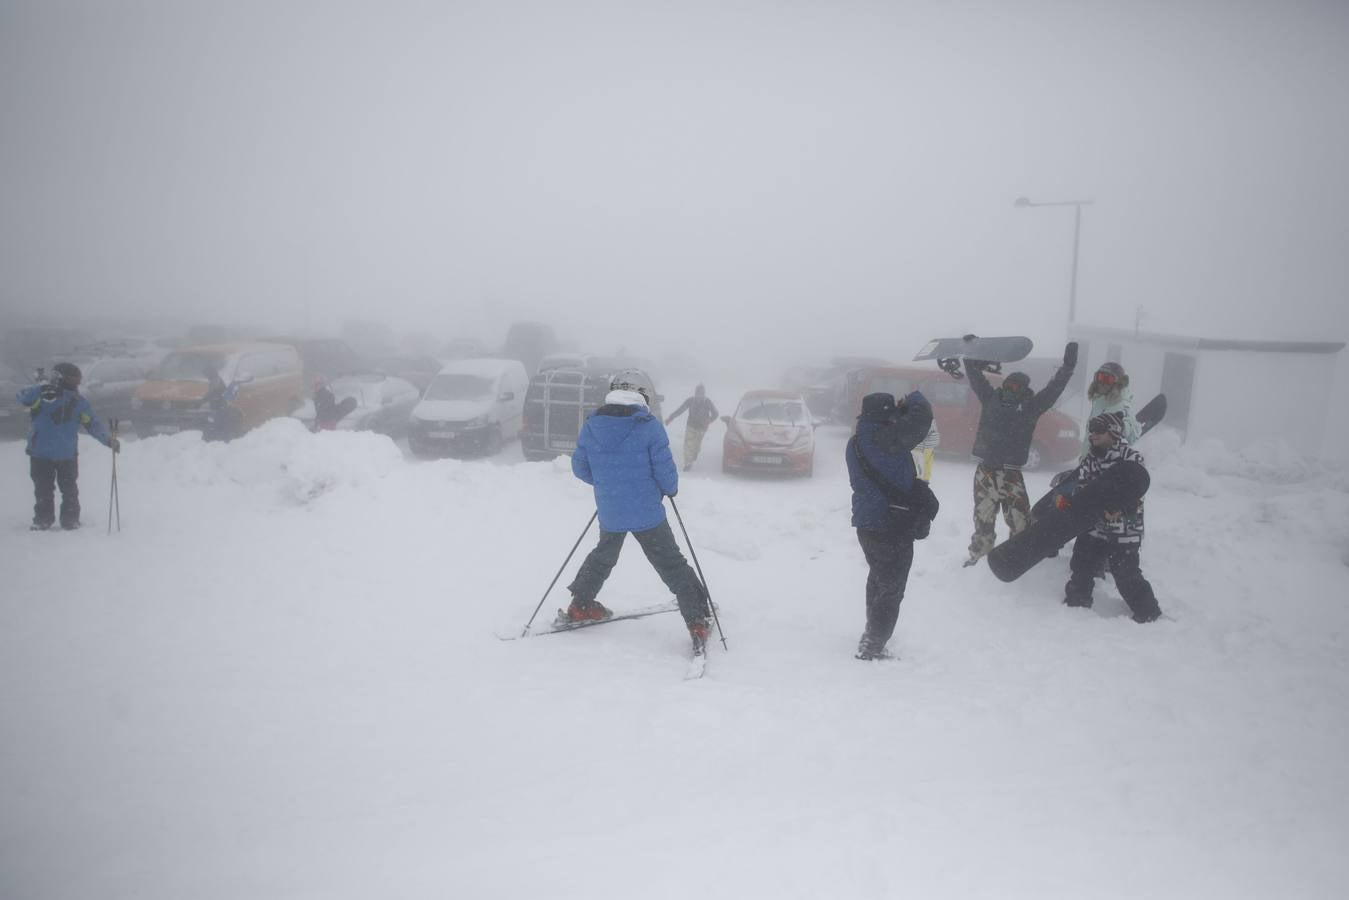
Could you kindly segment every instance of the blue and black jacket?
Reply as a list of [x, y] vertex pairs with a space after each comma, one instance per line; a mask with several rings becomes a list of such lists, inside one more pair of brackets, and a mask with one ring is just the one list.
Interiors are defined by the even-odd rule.
[[571, 459], [573, 472], [580, 479], [593, 487], [601, 530], [612, 532], [644, 531], [660, 525], [667, 520], [662, 498], [675, 495], [678, 488], [678, 472], [670, 450], [668, 436], [660, 420], [643, 407], [609, 404], [599, 408], [583, 426]]
[[111, 446], [111, 437], [105, 425], [95, 414], [88, 400], [76, 390], [59, 387], [53, 392], [53, 385], [34, 384], [19, 391], [16, 396], [18, 402], [30, 410], [30, 422], [26, 453], [35, 458], [60, 461], [76, 458], [78, 451], [78, 434], [81, 427], [106, 446]]

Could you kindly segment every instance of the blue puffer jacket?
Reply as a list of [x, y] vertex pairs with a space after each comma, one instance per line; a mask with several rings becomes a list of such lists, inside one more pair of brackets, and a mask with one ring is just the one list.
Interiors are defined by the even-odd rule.
[[[908, 438], [899, 439], [906, 429], [896, 430], [888, 423], [863, 416], [858, 419], [856, 442], [849, 441], [845, 455], [852, 489], [852, 525], [856, 528], [875, 530], [890, 530], [893, 522], [887, 497], [862, 468], [856, 456], [855, 447], [859, 448], [873, 468], [896, 489], [907, 492], [912, 488], [916, 475]], [[912, 415], [929, 427], [932, 420], [930, 406], [921, 393], [913, 392], [905, 400]]]
[[20, 390], [16, 396], [18, 402], [29, 409], [31, 414], [27, 448], [28, 455], [41, 459], [66, 460], [74, 458], [78, 451], [78, 431], [82, 425], [89, 433], [106, 446], [110, 445], [111, 437], [103, 422], [95, 415], [88, 400], [74, 390], [61, 388], [54, 399], [43, 399], [42, 392], [48, 385], [35, 384]]
[[643, 531], [657, 526], [667, 520], [662, 497], [675, 494], [678, 487], [678, 472], [671, 453], [667, 434], [661, 422], [646, 409], [639, 406], [605, 405], [585, 422], [572, 457], [572, 468], [576, 477], [593, 486], [601, 530], [612, 532]]

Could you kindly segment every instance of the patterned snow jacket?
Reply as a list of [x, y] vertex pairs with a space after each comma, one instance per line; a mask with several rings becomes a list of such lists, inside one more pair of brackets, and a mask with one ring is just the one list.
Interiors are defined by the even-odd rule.
[[582, 429], [571, 459], [574, 476], [593, 486], [601, 530], [612, 532], [645, 531], [666, 522], [663, 496], [674, 496], [678, 488], [678, 472], [671, 453], [667, 434], [660, 420], [642, 406], [606, 404], [589, 417]]
[[987, 467], [1018, 469], [1026, 463], [1038, 419], [1059, 399], [1074, 370], [1068, 366], [1061, 367], [1040, 392], [1027, 390], [1019, 401], [1001, 388], [993, 389], [980, 367], [966, 359], [965, 368], [970, 386], [980, 401], [982, 408], [972, 455]]
[[[1144, 533], [1144, 510], [1143, 501], [1141, 498], [1133, 510], [1107, 511], [1097, 522], [1089, 533], [1094, 537], [1117, 544], [1140, 544]], [[1074, 473], [1080, 484], [1086, 484], [1117, 463], [1127, 461], [1144, 464], [1143, 455], [1131, 447], [1123, 439], [1119, 439], [1101, 456], [1089, 453], [1083, 459]]]
[[47, 385], [35, 384], [20, 390], [16, 396], [17, 401], [30, 410], [30, 421], [26, 452], [32, 457], [50, 460], [68, 460], [77, 457], [79, 428], [83, 427], [96, 439], [106, 446], [111, 446], [111, 436], [103, 422], [96, 416], [88, 400], [75, 390]]

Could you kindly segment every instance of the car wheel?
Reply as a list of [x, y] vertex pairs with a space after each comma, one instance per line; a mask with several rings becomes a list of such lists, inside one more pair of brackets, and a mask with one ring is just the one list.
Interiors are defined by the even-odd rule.
[[1046, 455], [1042, 447], [1038, 444], [1032, 444], [1028, 454], [1024, 468], [1028, 470], [1039, 470], [1046, 460]]

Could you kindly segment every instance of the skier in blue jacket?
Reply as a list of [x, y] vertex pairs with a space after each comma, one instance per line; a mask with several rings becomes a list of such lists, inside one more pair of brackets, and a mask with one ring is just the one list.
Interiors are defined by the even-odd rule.
[[663, 424], [649, 410], [645, 390], [623, 382], [613, 384], [604, 404], [584, 424], [571, 460], [575, 477], [593, 486], [601, 532], [599, 543], [587, 556], [569, 589], [573, 597], [565, 616], [571, 621], [602, 620], [613, 614], [595, 599], [616, 562], [625, 538], [630, 531], [665, 584], [674, 593], [697, 652], [707, 641], [710, 611], [699, 578], [680, 551], [667, 520], [663, 500], [678, 493], [678, 474]]
[[82, 426], [96, 439], [118, 453], [120, 444], [94, 412], [88, 400], [78, 392], [83, 372], [72, 363], [62, 362], [54, 366], [52, 380], [46, 384], [34, 384], [19, 391], [16, 396], [18, 402], [30, 410], [30, 424], [26, 451], [30, 458], [30, 474], [35, 487], [33, 530], [48, 530], [55, 522], [55, 491], [58, 484], [61, 490], [60, 523], [62, 528], [72, 530], [79, 527], [80, 508], [78, 493], [78, 432]]

